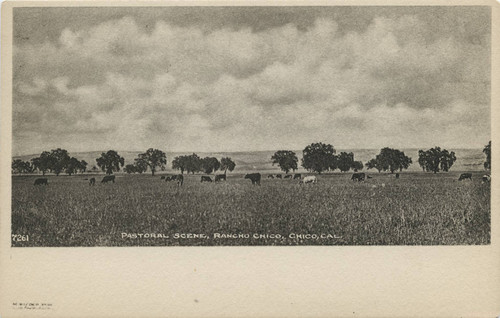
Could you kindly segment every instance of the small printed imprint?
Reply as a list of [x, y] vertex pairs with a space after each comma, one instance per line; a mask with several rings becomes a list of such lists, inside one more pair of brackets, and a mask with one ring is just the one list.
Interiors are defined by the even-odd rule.
[[49, 310], [53, 309], [53, 305], [52, 303], [42, 302], [13, 302], [12, 305], [13, 309], [18, 310]]

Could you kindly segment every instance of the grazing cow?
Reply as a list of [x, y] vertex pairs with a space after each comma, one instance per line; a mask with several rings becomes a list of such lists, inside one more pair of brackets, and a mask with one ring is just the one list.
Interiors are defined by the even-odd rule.
[[89, 185], [92, 186], [94, 186], [96, 181], [96, 180], [93, 176], [89, 181]]
[[366, 176], [365, 173], [354, 173], [351, 178], [352, 181], [364, 181]]
[[219, 174], [215, 176], [215, 182], [218, 182], [223, 180], [226, 181], [226, 175], [224, 174]]
[[184, 185], [183, 184], [183, 181], [184, 179], [182, 174], [177, 174], [179, 175], [175, 175], [168, 177], [165, 178], [166, 182], [173, 181], [177, 181], [177, 185], [180, 186]]
[[244, 178], [245, 179], [250, 179], [252, 183], [252, 185], [254, 185], [256, 184], [260, 186], [261, 174], [259, 173], [254, 173], [250, 174], [246, 174]]
[[299, 183], [299, 184], [316, 183], [317, 183], [317, 177], [315, 176], [307, 176], [303, 178]]
[[301, 179], [301, 174], [295, 174], [293, 177], [294, 181], [296, 179]]
[[368, 176], [367, 174], [366, 178], [369, 179], [373, 178], [371, 177], [373, 176]]
[[458, 180], [461, 181], [467, 179], [472, 180], [472, 174], [470, 173], [462, 173], [459, 178]]
[[291, 179], [292, 177], [292, 175], [286, 175], [285, 174], [284, 179]]
[[170, 176], [166, 176], [165, 179], [166, 182], [172, 181], [172, 177]]
[[111, 182], [115, 183], [115, 177], [114, 175], [110, 175], [108, 176], [104, 176], [104, 177], [101, 182], [102, 183], [106, 183], [111, 181]]
[[485, 175], [483, 175], [482, 179], [482, 183], [490, 182], [491, 180], [491, 176], [487, 174]]
[[277, 178], [282, 179], [282, 175], [281, 174], [277, 174], [276, 177]]
[[159, 179], [164, 180], [165, 178], [165, 176], [161, 176], [161, 178]]
[[396, 173], [395, 178], [398, 179], [399, 179], [400, 175], [399, 173]]
[[274, 176], [271, 174], [270, 174], [266, 177], [269, 178], [274, 179]]
[[34, 185], [48, 185], [48, 179], [46, 178], [38, 178], [34, 181]]
[[212, 182], [212, 180], [210, 176], [201, 176], [201, 182]]

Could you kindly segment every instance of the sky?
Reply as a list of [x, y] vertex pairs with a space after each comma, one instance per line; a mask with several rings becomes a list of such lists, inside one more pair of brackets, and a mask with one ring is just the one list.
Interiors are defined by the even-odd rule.
[[489, 7], [242, 7], [14, 8], [13, 103], [13, 155], [33, 154], [60, 147], [70, 152], [117, 150], [143, 151], [151, 147], [167, 151], [199, 152], [301, 149], [313, 142], [329, 143], [340, 149], [414, 148], [439, 146], [447, 148], [481, 148], [490, 140], [490, 72], [491, 13]]

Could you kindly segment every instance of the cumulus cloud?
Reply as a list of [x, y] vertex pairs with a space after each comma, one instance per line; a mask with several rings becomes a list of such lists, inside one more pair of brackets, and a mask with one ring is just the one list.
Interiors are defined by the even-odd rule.
[[280, 148], [301, 149], [310, 142], [322, 141], [346, 148], [375, 148], [384, 146], [415, 147], [442, 145], [453, 147], [479, 147], [490, 138], [489, 112], [490, 72], [488, 28], [479, 41], [464, 41], [447, 33], [440, 36], [416, 15], [404, 15], [393, 18], [375, 18], [362, 30], [346, 31], [332, 18], [319, 17], [306, 29], [290, 23], [258, 31], [247, 27], [208, 29], [198, 26], [178, 26], [159, 19], [149, 31], [143, 30], [131, 16], [77, 29], [64, 28], [56, 41], [17, 44], [14, 49], [14, 153], [39, 152], [39, 148], [62, 147], [76, 150], [98, 150], [110, 148], [132, 150], [156, 147], [171, 151], [218, 151], [275, 149]]

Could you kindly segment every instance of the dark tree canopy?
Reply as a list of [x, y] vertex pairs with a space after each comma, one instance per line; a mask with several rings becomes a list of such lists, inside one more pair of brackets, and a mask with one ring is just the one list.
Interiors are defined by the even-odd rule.
[[298, 169], [298, 159], [296, 155], [293, 151], [285, 150], [280, 150], [276, 152], [275, 152], [273, 156], [271, 158], [273, 166], [274, 164], [278, 164], [281, 170], [288, 174], [289, 171], [292, 170], [294, 171]]
[[76, 174], [81, 168], [81, 162], [77, 159], [75, 157], [71, 157], [68, 161], [67, 166], [66, 164], [65, 172], [69, 175]]
[[33, 164], [28, 161], [23, 161], [20, 159], [14, 159], [12, 163], [12, 173], [18, 174], [23, 173], [30, 173], [34, 172], [36, 168], [35, 167]]
[[437, 173], [441, 170], [447, 172], [448, 172], [456, 160], [455, 154], [453, 151], [449, 152], [448, 150], [444, 149], [442, 151], [440, 147], [436, 147], [430, 149], [426, 151], [422, 150], [419, 150], [419, 158], [418, 162], [424, 171]]
[[128, 174], [134, 173], [138, 172], [136, 170], [136, 166], [133, 164], [128, 164], [122, 169]]
[[201, 160], [200, 167], [206, 174], [210, 174], [213, 172], [215, 172], [220, 169], [221, 165], [221, 164], [217, 158], [213, 157], [206, 157], [202, 159]]
[[[371, 169], [376, 168], [376, 166], [377, 162], [375, 158], [373, 158], [366, 162], [366, 165], [365, 165], [368, 170]], [[380, 172], [381, 168], [379, 171]]]
[[362, 162], [360, 161], [354, 161], [352, 167], [353, 170], [354, 168], [354, 171], [358, 171], [362, 170], [364, 166]]
[[330, 157], [330, 162], [328, 168], [328, 170], [333, 171], [338, 168], [338, 156], [334, 155], [332, 155], [331, 159]]
[[56, 148], [58, 149], [51, 150], [50, 157], [50, 170], [56, 174], [57, 176], [66, 169], [69, 163], [70, 159], [70, 157], [66, 149]]
[[385, 169], [384, 168], [384, 164], [380, 158], [380, 155], [377, 155], [376, 158], [373, 158], [366, 163], [366, 166], [368, 170], [373, 168], [377, 170], [378, 170], [379, 174], [382, 170], [388, 170], [388, 166], [385, 167]]
[[491, 170], [491, 141], [489, 141], [489, 143], [484, 147], [483, 152], [486, 156], [486, 160], [484, 163], [484, 168], [487, 170]]
[[79, 167], [79, 171], [82, 173], [86, 171], [88, 164], [85, 160], [81, 160], [83, 161], [80, 161]]
[[448, 172], [449, 170], [456, 160], [456, 157], [454, 152], [448, 152], [448, 150], [444, 149], [441, 154], [440, 169], [443, 171]]
[[140, 174], [141, 174], [147, 171], [148, 165], [146, 161], [140, 158], [136, 158], [134, 161], [134, 173], [136, 172]]
[[[431, 165], [431, 164], [427, 162], [431, 159], [429, 157], [428, 159], [428, 154], [427, 152], [423, 150], [419, 150], [418, 154], [419, 154], [418, 162], [423, 171], [428, 171], [428, 169]], [[432, 165], [438, 166], [439, 164], [439, 162], [438, 162]]]
[[167, 161], [166, 154], [162, 151], [158, 149], [149, 148], [146, 152], [138, 155], [138, 159], [143, 162], [149, 167], [151, 171], [153, 176], [154, 176], [155, 173], [157, 168], [164, 170]]
[[44, 151], [37, 157], [31, 159], [32, 172], [38, 169], [44, 176], [47, 171], [53, 172], [58, 176], [61, 172], [65, 172], [70, 175], [75, 174], [78, 172], [82, 173], [86, 171], [88, 163], [84, 160], [80, 161], [76, 158], [70, 157], [68, 151], [60, 148], [49, 151]]
[[181, 171], [181, 174], [183, 174], [185, 169], [186, 169], [186, 161], [185, 157], [187, 156], [177, 156], [179, 157], [175, 157], [172, 162], [172, 169]]
[[25, 168], [24, 166], [24, 162], [20, 159], [16, 159], [12, 161], [11, 168], [12, 173], [19, 174], [19, 173], [23, 173]]
[[47, 151], [43, 151], [40, 156], [32, 159], [31, 161], [34, 167], [40, 171], [41, 171], [44, 176], [46, 172], [51, 170], [53, 159], [51, 156], [51, 153]]
[[346, 172], [350, 170], [353, 167], [354, 163], [354, 155], [352, 152], [348, 153], [345, 152], [341, 152], [337, 157], [336, 161], [337, 163], [337, 168], [342, 172]]
[[120, 156], [117, 152], [113, 150], [110, 150], [105, 153], [102, 153], [100, 158], [97, 158], [96, 161], [97, 164], [101, 169], [103, 171], [107, 174], [111, 174], [116, 171], [120, 171], [120, 167], [124, 167], [124, 158]]
[[375, 168], [379, 171], [389, 171], [392, 173], [397, 170], [401, 171], [404, 169], [408, 169], [412, 162], [411, 158], [405, 155], [405, 153], [397, 149], [394, 149], [387, 147], [381, 149], [380, 153], [374, 158], [367, 162], [367, 169]]
[[225, 175], [228, 169], [230, 172], [234, 170], [236, 165], [232, 160], [230, 157], [222, 157], [220, 163], [221, 163], [220, 170], [224, 170], [224, 173]]
[[39, 170], [44, 176], [45, 174], [45, 173], [48, 169], [48, 167], [45, 167], [42, 172], [42, 169], [41, 158], [39, 157], [35, 157], [30, 160], [31, 162], [31, 164], [34, 170]]
[[191, 155], [187, 155], [175, 157], [173, 161], [172, 162], [172, 168], [177, 170], [181, 170], [181, 173], [184, 173], [185, 170], [188, 173], [193, 173], [200, 171], [201, 167], [201, 158], [197, 155], [194, 153]]
[[305, 148], [303, 151], [302, 166], [307, 170], [320, 173], [329, 170], [335, 162], [335, 155], [336, 151], [332, 145], [328, 144], [324, 144], [320, 142], [321, 143], [313, 143]]
[[201, 170], [201, 159], [197, 154], [193, 153], [192, 155], [186, 156], [186, 171], [193, 174]]

